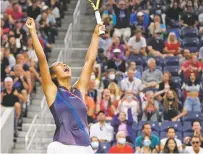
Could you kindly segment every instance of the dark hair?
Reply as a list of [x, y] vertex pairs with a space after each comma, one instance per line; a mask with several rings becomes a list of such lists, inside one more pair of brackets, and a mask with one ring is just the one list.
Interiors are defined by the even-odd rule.
[[[52, 79], [53, 83], [57, 86], [59, 86], [59, 84], [56, 77], [55, 77], [53, 78]], [[51, 76], [55, 73], [52, 66], [50, 68], [49, 66], [49, 71]]]
[[196, 122], [198, 122], [201, 126], [201, 122], [198, 120], [193, 120], [191, 123], [192, 128], [194, 124]]
[[142, 127], [142, 131], [144, 129], [146, 125], [150, 125], [151, 127], [151, 124], [149, 123], [144, 123]]
[[198, 138], [200, 142], [201, 140], [199, 136], [192, 136], [190, 141], [192, 141], [193, 138]]
[[175, 128], [173, 127], [168, 127], [167, 132], [171, 129], [173, 129], [175, 132]]
[[188, 86], [192, 86], [193, 83], [192, 82], [190, 78], [191, 74], [193, 74], [195, 75], [195, 81], [194, 84], [197, 85], [199, 84], [199, 82], [198, 78], [195, 74], [195, 73], [192, 72], [192, 73], [191, 72], [187, 83]]
[[95, 115], [97, 116], [101, 113], [103, 113], [105, 116], [105, 112], [102, 110], [101, 110]]
[[168, 144], [170, 140], [173, 140], [175, 144], [175, 149], [174, 147], [173, 153], [179, 153], [176, 141], [174, 140], [176, 139], [171, 138], [167, 140], [164, 147], [163, 152], [164, 153], [170, 153], [170, 151], [168, 147]]

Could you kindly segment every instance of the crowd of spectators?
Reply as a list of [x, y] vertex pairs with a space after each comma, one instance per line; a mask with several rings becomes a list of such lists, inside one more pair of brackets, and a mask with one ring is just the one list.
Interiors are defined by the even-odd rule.
[[1, 67], [1, 105], [7, 107], [14, 107], [15, 111], [14, 128], [15, 132], [14, 137], [18, 137], [18, 130], [22, 130], [23, 117], [27, 117], [28, 106], [30, 105], [32, 98], [36, 92], [36, 83], [41, 84], [41, 78], [39, 73], [38, 60], [32, 45], [32, 39], [29, 35], [28, 30], [25, 25], [28, 16], [34, 18], [38, 29], [38, 37], [46, 55], [47, 59], [49, 59], [49, 54], [52, 50], [52, 46], [55, 42], [55, 38], [58, 34], [57, 33], [57, 28], [61, 26], [61, 21], [64, 16], [68, 1], [64, 0], [56, 1], [58, 0], [5, 0], [1, 2]]
[[203, 66], [203, 0], [103, 0], [100, 9], [101, 15], [106, 28], [106, 33], [100, 37], [99, 47], [97, 60], [95, 64], [86, 98], [88, 113], [88, 119], [90, 130], [91, 145], [96, 153], [198, 153], [203, 153], [203, 132], [202, 128], [203, 124], [203, 78], [202, 74]]

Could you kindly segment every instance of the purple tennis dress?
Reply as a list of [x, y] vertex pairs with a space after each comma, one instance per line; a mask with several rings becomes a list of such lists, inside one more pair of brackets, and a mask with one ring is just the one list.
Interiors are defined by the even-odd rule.
[[[77, 147], [77, 151], [79, 147], [88, 148], [89, 152], [91, 152], [89, 133], [88, 129], [87, 114], [87, 109], [82, 97], [81, 93], [78, 89], [74, 88], [70, 91], [67, 88], [59, 86], [58, 89], [55, 101], [54, 102], [50, 107], [50, 110], [53, 116], [55, 121], [56, 127], [55, 133], [53, 139], [54, 147], [52, 143], [48, 146], [48, 152], [51, 146], [52, 150], [53, 153], [53, 147], [55, 148], [55, 152], [66, 152], [65, 151], [60, 151], [64, 148], [59, 146], [63, 146], [67, 150], [71, 148], [72, 147]], [[74, 151], [74, 148], [70, 150]], [[57, 146], [55, 145], [57, 142]], [[83, 152], [85, 153], [84, 149]]]

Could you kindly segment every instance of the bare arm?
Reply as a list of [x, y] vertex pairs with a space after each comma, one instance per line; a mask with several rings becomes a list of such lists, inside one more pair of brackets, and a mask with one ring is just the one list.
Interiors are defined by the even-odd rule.
[[48, 105], [52, 105], [50, 104], [53, 103], [56, 94], [57, 88], [52, 81], [51, 76], [49, 71], [49, 67], [47, 62], [46, 57], [43, 50], [38, 38], [36, 31], [34, 20], [31, 18], [29, 18], [26, 23], [26, 25], [29, 29], [33, 42], [33, 46], [39, 61], [41, 74], [42, 78], [42, 84], [43, 90], [46, 96], [50, 95], [47, 98]]
[[[79, 79], [75, 85], [76, 88], [80, 90], [83, 96], [83, 99], [87, 90], [90, 78], [93, 68], [93, 66], [97, 56], [99, 41], [99, 25], [97, 25], [95, 29], [93, 36], [92, 34], [92, 39], [88, 50], [85, 58], [85, 64], [82, 71]], [[101, 28], [101, 25], [100, 26]]]

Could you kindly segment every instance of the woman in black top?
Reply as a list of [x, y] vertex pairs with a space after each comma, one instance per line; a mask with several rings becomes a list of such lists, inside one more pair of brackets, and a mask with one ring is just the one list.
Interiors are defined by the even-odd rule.
[[170, 90], [167, 92], [166, 93], [163, 99], [163, 118], [164, 120], [168, 120], [170, 121], [179, 114], [180, 110], [179, 111], [180, 106], [179, 105], [179, 101], [177, 95], [174, 91]]

